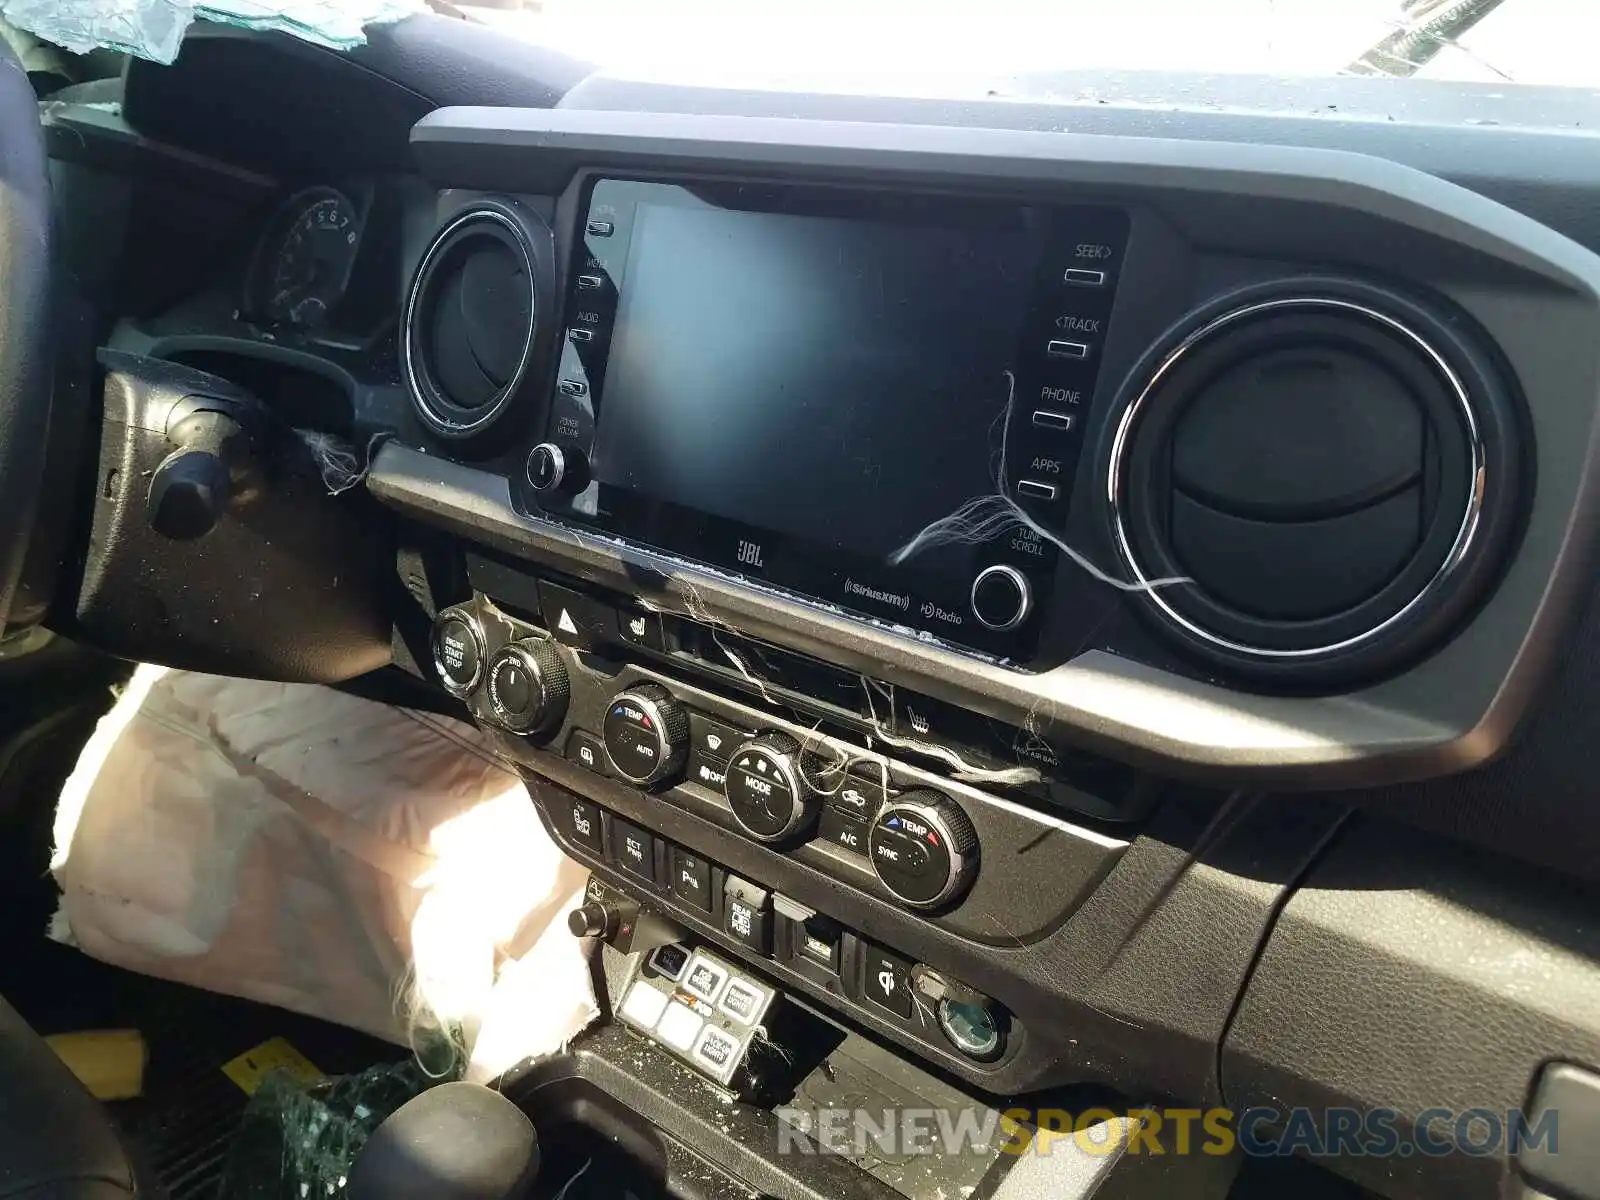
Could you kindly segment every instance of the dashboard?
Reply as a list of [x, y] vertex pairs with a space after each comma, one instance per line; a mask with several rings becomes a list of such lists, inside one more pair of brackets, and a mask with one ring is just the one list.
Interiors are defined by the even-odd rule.
[[[132, 72], [126, 122], [57, 110], [52, 145], [65, 184], [118, 180], [131, 196], [123, 217], [183, 267], [130, 290], [137, 252], [98, 291], [113, 349], [209, 371], [249, 388], [295, 427], [340, 435], [359, 454], [371, 529], [392, 562], [393, 663], [492, 733], [565, 851], [594, 869], [597, 905], [642, 904], [867, 1037], [991, 1100], [1087, 1084], [1192, 1102], [1423, 1109], [1522, 1105], [1550, 1060], [1600, 1066], [1593, 895], [1600, 836], [1572, 748], [1594, 736], [1592, 600], [1600, 401], [1600, 228], [1592, 180], [1571, 178], [1573, 126], [1461, 121], [1461, 89], [1416, 89], [1401, 122], [1369, 119], [1384, 98], [1366, 81], [1334, 81], [1346, 110], [1312, 120], [1250, 90], [1236, 114], [1196, 109], [1151, 126], [1147, 107], [749, 93], [632, 82], [487, 47], [479, 89], [419, 64], [397, 32], [350, 73], [351, 125], [302, 131], [310, 148], [228, 156], [220, 116], [177, 101], [229, 70], [282, 71], [284, 46], [200, 37], [172, 73]], [[1491, 1154], [1397, 1164], [1354, 1156], [1329, 1165], [1386, 1196], [1490, 1194], [1518, 1165]], [[147, 162], [186, 163], [206, 217], [177, 220]], [[1471, 964], [1480, 945], [1534, 993], [1526, 1004]], [[342, 87], [344, 59], [295, 51], [297, 66]], [[340, 167], [360, 120], [374, 122], [372, 161]]]

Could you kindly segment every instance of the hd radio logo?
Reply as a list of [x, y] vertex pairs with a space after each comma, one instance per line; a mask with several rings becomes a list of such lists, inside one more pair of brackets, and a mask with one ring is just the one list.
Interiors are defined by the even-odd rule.
[[1249, 1108], [1245, 1110], [1147, 1107], [1120, 1111], [1097, 1107], [1074, 1113], [1059, 1109], [899, 1109], [779, 1108], [778, 1151], [783, 1154], [839, 1153], [850, 1157], [973, 1154], [988, 1156], [1062, 1153], [1159, 1155], [1357, 1157], [1514, 1156], [1524, 1148], [1559, 1153], [1559, 1112], [1547, 1109], [1531, 1120], [1522, 1110], [1428, 1108], [1411, 1120], [1395, 1110]]

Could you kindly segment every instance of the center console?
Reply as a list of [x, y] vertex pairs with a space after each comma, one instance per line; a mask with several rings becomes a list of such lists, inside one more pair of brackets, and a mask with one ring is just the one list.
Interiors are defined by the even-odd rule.
[[612, 1037], [647, 1036], [721, 1087], [756, 1036], [740, 1019], [779, 991], [814, 1015], [989, 1101], [1085, 1084], [1221, 1104], [1220, 1050], [1276, 915], [1349, 816], [1333, 792], [1462, 770], [1504, 746], [1558, 645], [1587, 576], [1600, 389], [1600, 265], [1491, 202], [1386, 162], [1275, 147], [1088, 138], [1013, 130], [577, 111], [442, 110], [414, 130], [416, 160], [439, 188], [438, 227], [415, 251], [398, 357], [416, 419], [375, 456], [368, 489], [420, 530], [400, 573], [428, 627], [401, 640], [399, 658], [455, 696], [522, 773], [551, 835], [594, 873], [582, 930], [628, 942], [659, 921], [682, 931], [706, 995], [633, 959]]

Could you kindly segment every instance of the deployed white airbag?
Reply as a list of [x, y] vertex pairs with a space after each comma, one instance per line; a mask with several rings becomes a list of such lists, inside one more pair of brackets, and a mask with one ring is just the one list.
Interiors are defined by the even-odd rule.
[[443, 1030], [468, 1053], [468, 1078], [489, 1079], [525, 1058], [556, 1051], [597, 1014], [585, 948], [565, 928], [565, 913], [579, 901], [586, 873], [549, 839], [520, 780], [497, 764], [481, 734], [470, 726], [317, 687], [231, 679], [143, 666], [90, 740], [62, 793], [56, 821], [53, 872], [63, 894], [52, 934], [95, 957], [132, 970], [285, 1007], [414, 1046], [419, 1031]]

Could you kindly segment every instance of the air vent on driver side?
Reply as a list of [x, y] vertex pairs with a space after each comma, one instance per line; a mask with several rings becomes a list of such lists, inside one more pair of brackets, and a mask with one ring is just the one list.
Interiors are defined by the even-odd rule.
[[481, 201], [454, 215], [438, 232], [424, 254], [409, 291], [404, 316], [403, 358], [407, 381], [419, 415], [433, 432], [452, 439], [480, 434], [505, 415], [541, 349], [540, 297], [548, 287], [551, 234], [542, 221], [511, 201]]
[[1135, 578], [1184, 577], [1143, 597], [1164, 629], [1215, 662], [1262, 677], [1320, 683], [1388, 668], [1438, 634], [1473, 602], [1502, 557], [1520, 493], [1515, 410], [1494, 365], [1457, 321], [1445, 322], [1411, 301], [1348, 281], [1303, 281], [1292, 292], [1279, 288], [1242, 294], [1203, 315], [1162, 356], [1120, 418], [1112, 451], [1110, 488], [1115, 540]]

